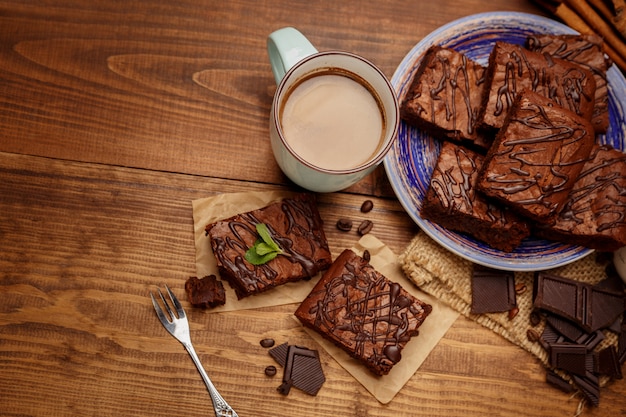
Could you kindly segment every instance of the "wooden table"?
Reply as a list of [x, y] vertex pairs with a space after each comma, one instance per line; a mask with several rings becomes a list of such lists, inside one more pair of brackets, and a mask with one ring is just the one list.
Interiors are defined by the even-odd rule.
[[[195, 273], [191, 200], [223, 193], [258, 190], [293, 189], [274, 162], [268, 141], [268, 114], [275, 87], [265, 49], [266, 36], [274, 30], [287, 25], [298, 27], [320, 49], [346, 49], [370, 58], [390, 77], [407, 52], [428, 33], [454, 19], [474, 13], [499, 10], [543, 12], [526, 0], [407, 1], [377, 0], [359, 2], [207, 0], [0, 0], [0, 416], [213, 416], [207, 391], [185, 350], [160, 326], [147, 295], [158, 285], [167, 284], [182, 296], [184, 280]], [[272, 361], [257, 342], [267, 335], [310, 346], [313, 342], [292, 318], [294, 305], [216, 314], [193, 309], [185, 302], [191, 321], [193, 340], [209, 375], [240, 416], [574, 416], [578, 401], [546, 384], [541, 364], [523, 350], [468, 319], [459, 318], [406, 386], [389, 404], [381, 405], [322, 349], [321, 356], [327, 381], [316, 398], [294, 389], [287, 397], [275, 391], [280, 380], [267, 378], [262, 371]], [[382, 168], [347, 191], [318, 196], [333, 254], [356, 243], [357, 235], [337, 232], [333, 223], [339, 216], [356, 216], [365, 198], [374, 200], [375, 235], [400, 254], [418, 230], [393, 195]], [[602, 390], [601, 406], [583, 413], [592, 417], [626, 414], [626, 383], [619, 381]]]

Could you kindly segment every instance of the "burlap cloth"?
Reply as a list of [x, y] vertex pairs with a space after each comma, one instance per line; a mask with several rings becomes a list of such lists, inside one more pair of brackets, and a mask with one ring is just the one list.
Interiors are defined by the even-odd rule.
[[[545, 327], [544, 321], [534, 327], [530, 323], [530, 315], [532, 307], [533, 272], [515, 272], [515, 285], [525, 284], [527, 290], [517, 294], [517, 304], [520, 312], [511, 320], [508, 313], [482, 314], [478, 315], [470, 313], [471, 301], [471, 281], [473, 266], [471, 262], [453, 254], [438, 244], [423, 232], [419, 232], [398, 259], [404, 272], [420, 289], [444, 302], [465, 316], [491, 330], [534, 355], [546, 368], [550, 368], [548, 361], [548, 352], [537, 342], [530, 342], [527, 336], [528, 329], [532, 328], [540, 334]], [[609, 261], [593, 252], [584, 258], [570, 264], [553, 269], [549, 272], [562, 276], [591, 284], [595, 284], [606, 277], [605, 269]], [[613, 344], [617, 346], [617, 333], [605, 330], [606, 337], [595, 349], [599, 350]], [[571, 380], [567, 374], [557, 371], [565, 380]], [[605, 377], [600, 380], [602, 386], [606, 385], [609, 379]]]

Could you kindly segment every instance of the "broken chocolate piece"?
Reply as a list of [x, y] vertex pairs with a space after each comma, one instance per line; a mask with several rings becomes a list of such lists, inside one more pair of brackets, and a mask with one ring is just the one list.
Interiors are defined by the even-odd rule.
[[276, 389], [282, 394], [285, 395], [289, 394], [291, 387], [295, 387], [310, 395], [316, 395], [325, 381], [325, 379], [319, 358], [318, 351], [284, 343], [269, 350], [269, 354], [284, 368], [282, 384]]
[[311, 395], [316, 395], [325, 380], [317, 352], [309, 349], [291, 345], [288, 349], [286, 363], [284, 369], [283, 382], [278, 389], [282, 394], [287, 395], [292, 385]]
[[268, 351], [268, 352], [277, 363], [284, 368], [287, 360], [287, 355], [289, 346], [287, 342], [284, 343], [273, 348]]
[[586, 333], [582, 335], [578, 338], [575, 342], [586, 346], [589, 352], [593, 351], [600, 342], [606, 338], [605, 334], [599, 330], [593, 333]]
[[472, 295], [471, 314], [479, 314], [509, 311], [516, 307], [516, 295], [514, 277], [514, 273], [507, 271], [503, 271], [475, 266], [472, 278]]
[[559, 276], [545, 273], [538, 273], [535, 280], [534, 303], [535, 307], [558, 315], [573, 322], [589, 333], [609, 326], [624, 312], [624, 295], [598, 286], [592, 286], [588, 284]]
[[588, 355], [586, 347], [583, 345], [568, 343], [554, 343], [550, 345], [550, 364], [556, 368], [575, 374], [579, 375], [584, 377], [588, 370], [587, 355]]
[[566, 393], [570, 393], [574, 391], [574, 387], [566, 380], [553, 371], [551, 370], [547, 370], [546, 375], [546, 382]]
[[557, 332], [571, 341], [576, 341], [584, 335], [588, 333], [583, 330], [579, 327], [570, 321], [562, 318], [554, 314], [548, 313], [546, 316], [546, 322], [550, 324]]
[[599, 378], [591, 372], [587, 372], [584, 377], [576, 375], [572, 376], [574, 382], [580, 389], [584, 396], [593, 406], [599, 406], [600, 395]]
[[619, 379], [623, 378], [622, 372], [617, 353], [615, 346], [609, 346], [605, 348], [598, 352], [598, 373], [610, 376], [612, 378]]

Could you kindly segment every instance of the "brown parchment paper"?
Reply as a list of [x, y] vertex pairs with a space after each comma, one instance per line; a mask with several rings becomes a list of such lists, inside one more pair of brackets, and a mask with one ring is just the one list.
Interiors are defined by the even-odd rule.
[[[196, 273], [199, 278], [212, 274], [220, 277], [209, 239], [205, 234], [205, 226], [210, 223], [228, 218], [237, 214], [261, 208], [277, 200], [294, 195], [294, 193], [283, 191], [264, 191], [257, 192], [227, 193], [192, 201], [196, 255]], [[318, 275], [309, 280], [286, 284], [275, 288], [267, 292], [237, 300], [234, 290], [226, 283], [224, 284], [226, 295], [226, 301], [225, 305], [205, 310], [209, 313], [267, 307], [301, 302], [312, 289], [322, 274]]]
[[[398, 283], [411, 294], [433, 306], [433, 310], [419, 329], [419, 335], [408, 342], [403, 351], [401, 363], [393, 368], [389, 374], [381, 377], [376, 376], [342, 350], [323, 338], [317, 333], [309, 329], [305, 329], [309, 335], [380, 402], [384, 404], [390, 402], [419, 368], [428, 355], [458, 317], [459, 313], [434, 297], [421, 291], [404, 275], [396, 256], [385, 244], [369, 233], [362, 237], [351, 249], [361, 255], [366, 248], [371, 254], [370, 263], [381, 273], [391, 280]], [[208, 237], [203, 233], [206, 224], [244, 212], [263, 207], [274, 201], [294, 194], [277, 190], [276, 192], [249, 192], [224, 194], [192, 201], [196, 252], [196, 266], [198, 278], [211, 274], [219, 275]], [[319, 274], [311, 280], [283, 285], [264, 293], [238, 300], [233, 290], [226, 283], [225, 288], [227, 297], [226, 305], [205, 311], [213, 312], [241, 310], [296, 303], [300, 303], [310, 292], [321, 275]]]
[[390, 402], [416, 372], [432, 350], [438, 343], [458, 317], [459, 313], [437, 299], [421, 291], [410, 281], [405, 277], [393, 251], [371, 234], [367, 234], [360, 239], [352, 249], [356, 253], [361, 255], [366, 248], [371, 254], [370, 263], [382, 274], [390, 280], [400, 284], [406, 291], [423, 301], [432, 305], [433, 309], [419, 329], [419, 335], [409, 341], [402, 352], [402, 359], [387, 375], [380, 377], [376, 376], [369, 371], [365, 367], [342, 350], [323, 338], [317, 333], [310, 329], [305, 329], [310, 336], [318, 343], [345, 369], [360, 383], [380, 402], [384, 404]]

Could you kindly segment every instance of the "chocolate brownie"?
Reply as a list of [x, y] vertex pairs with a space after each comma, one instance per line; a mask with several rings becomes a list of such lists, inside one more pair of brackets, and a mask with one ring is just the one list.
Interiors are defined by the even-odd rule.
[[417, 299], [407, 292], [398, 284], [389, 280], [377, 271], [365, 260], [350, 250], [344, 250], [325, 273], [313, 289], [296, 310], [295, 315], [304, 325], [316, 331], [365, 365], [372, 372], [377, 375], [386, 375], [401, 359], [401, 353], [408, 341], [418, 334], [418, 329], [432, 310], [432, 306]]
[[226, 299], [225, 292], [222, 282], [218, 280], [215, 275], [210, 275], [200, 279], [197, 277], [190, 277], [185, 283], [185, 288], [188, 299], [191, 305], [195, 307], [210, 308], [225, 304]]
[[[225, 279], [235, 291], [239, 299], [260, 293], [282, 284], [312, 277], [322, 270], [328, 268], [332, 262], [331, 255], [323, 227], [323, 223], [317, 208], [315, 198], [312, 194], [300, 194], [292, 198], [282, 199], [263, 208], [234, 216], [230, 218], [207, 225], [205, 230], [210, 240], [221, 278]], [[256, 228], [256, 224], [265, 224], [272, 239], [283, 252], [265, 264], [253, 265], [246, 259], [245, 254], [260, 238]]]
[[537, 234], [546, 238], [572, 244], [579, 245], [603, 251], [611, 252], [626, 245], [626, 154], [607, 145], [596, 145], [591, 153], [570, 193], [567, 201], [560, 213], [555, 224], [550, 227], [537, 229]]
[[507, 252], [513, 251], [529, 233], [529, 229], [525, 221], [507, 209], [502, 207], [497, 203], [491, 202], [475, 191], [475, 186], [484, 157], [473, 151], [451, 143], [443, 143], [430, 181], [429, 188], [423, 201], [420, 216], [451, 230], [468, 234], [488, 244], [494, 248]]
[[594, 109], [592, 119], [592, 124], [597, 134], [606, 132], [609, 124], [609, 104], [607, 74], [606, 73], [611, 64], [610, 60], [603, 50], [603, 39], [596, 35], [562, 35], [543, 34], [530, 36], [527, 40], [526, 47], [531, 51], [548, 54], [556, 58], [563, 59], [577, 64], [589, 70], [593, 75], [596, 85], [596, 91], [594, 101]]
[[548, 54], [543, 54], [527, 50], [523, 46], [504, 42], [497, 42], [490, 54], [486, 75], [487, 88], [485, 90], [482, 110], [481, 123], [488, 129], [500, 129], [508, 112], [512, 107], [516, 97], [523, 89], [530, 90], [550, 99], [556, 104], [567, 109], [588, 120], [592, 119], [596, 85], [592, 74], [586, 69], [571, 62], [552, 57]]
[[477, 184], [477, 189], [489, 197], [494, 198], [526, 217], [543, 224], [553, 223], [564, 204], [595, 143], [595, 135], [590, 122], [570, 111], [555, 105], [548, 99], [533, 92], [523, 91], [518, 96], [502, 128], [498, 133], [484, 161]]
[[463, 54], [448, 48], [433, 46], [426, 53], [419, 65], [413, 78], [412, 83], [401, 105], [401, 117], [409, 124], [413, 125], [438, 138], [446, 138], [456, 141], [467, 140], [473, 142], [478, 140], [478, 144], [483, 142], [477, 131], [477, 122], [485, 84], [484, 79], [484, 67], [468, 58]]

